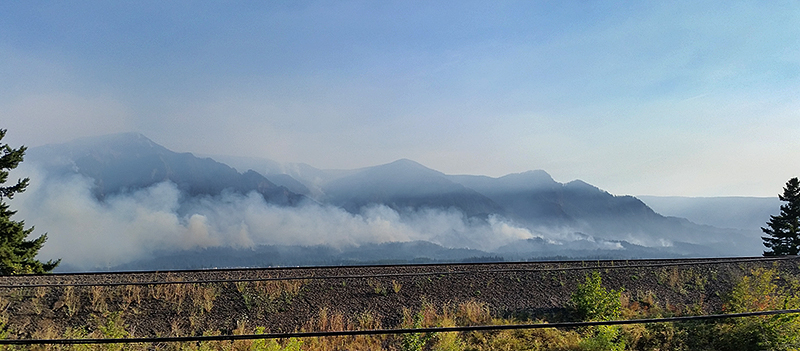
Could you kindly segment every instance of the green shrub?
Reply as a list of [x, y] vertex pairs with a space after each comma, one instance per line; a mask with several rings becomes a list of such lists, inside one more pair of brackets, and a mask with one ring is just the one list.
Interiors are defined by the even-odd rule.
[[621, 351], [625, 349], [625, 342], [621, 335], [619, 326], [597, 326], [591, 331], [590, 335], [583, 339], [580, 343], [580, 347], [582, 350], [593, 351]]
[[621, 291], [614, 290], [608, 291], [602, 285], [602, 278], [598, 272], [592, 272], [591, 276], [587, 274], [585, 283], [578, 285], [577, 291], [572, 294], [568, 305], [575, 315], [582, 320], [597, 321], [612, 320], [620, 318], [621, 308]]
[[[796, 349], [796, 345], [800, 340], [800, 317], [796, 314], [784, 314], [786, 315], [762, 316], [730, 319], [712, 323], [690, 323], [685, 325], [687, 350], [783, 350]], [[742, 277], [727, 297], [723, 308], [725, 312], [735, 313], [798, 308], [800, 304], [800, 298], [798, 289], [800, 285], [795, 279], [781, 280], [776, 270], [759, 268], [752, 271], [750, 275]]]
[[302, 344], [302, 340], [295, 338], [289, 338], [286, 343], [285, 346], [281, 346], [276, 340], [272, 339], [267, 340], [263, 339], [253, 341], [250, 347], [250, 351], [300, 351]]
[[[421, 351], [429, 340], [435, 337], [437, 333], [408, 333], [401, 336], [401, 350], [406, 351]], [[415, 329], [423, 327], [423, 322], [424, 318], [422, 312], [415, 314], [413, 320], [413, 324], [409, 327]]]
[[[599, 321], [619, 319], [621, 312], [621, 291], [613, 290], [609, 291], [602, 286], [602, 279], [598, 271], [586, 276], [585, 283], [578, 285], [577, 290], [572, 294], [568, 305], [574, 314], [582, 320]], [[625, 350], [625, 340], [621, 337], [620, 326], [598, 326], [587, 329], [586, 336], [579, 344], [581, 350]]]

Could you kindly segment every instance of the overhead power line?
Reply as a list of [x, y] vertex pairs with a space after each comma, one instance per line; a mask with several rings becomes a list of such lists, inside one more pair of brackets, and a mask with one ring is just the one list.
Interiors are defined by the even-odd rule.
[[524, 324], [496, 325], [486, 325], [451, 327], [411, 328], [366, 330], [357, 330], [275, 333], [231, 335], [163, 337], [93, 339], [0, 339], [0, 345], [65, 345], [88, 344], [115, 344], [148, 343], [193, 342], [222, 341], [298, 338], [319, 337], [354, 336], [401, 334], [451, 332], [486, 331], [555, 328], [571, 328], [597, 326], [679, 322], [704, 321], [737, 318], [800, 313], [800, 309], [788, 309], [784, 310], [777, 310], [727, 314], [723, 314], [646, 319], [575, 322]]

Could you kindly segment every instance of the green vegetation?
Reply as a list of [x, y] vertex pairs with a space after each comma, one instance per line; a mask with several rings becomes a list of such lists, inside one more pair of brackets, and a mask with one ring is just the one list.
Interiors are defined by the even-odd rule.
[[[732, 319], [714, 323], [690, 323], [686, 328], [687, 345], [693, 349], [722, 350], [785, 350], [796, 349], [800, 340], [800, 317], [796, 313], [787, 315], [765, 316]], [[731, 313], [800, 308], [800, 282], [794, 277], [780, 278], [776, 270], [756, 269], [749, 275], [742, 278], [735, 286], [728, 297], [724, 306], [724, 310]]]
[[776, 216], [771, 216], [766, 228], [762, 227], [762, 231], [768, 236], [762, 237], [764, 245], [769, 249], [763, 252], [764, 256], [797, 255], [800, 250], [800, 182], [796, 177], [789, 180], [784, 188], [783, 194], [779, 194], [779, 199], [787, 203], [780, 206], [780, 214]]
[[[10, 218], [17, 212], [10, 210], [4, 199], [12, 199], [14, 195], [23, 192], [29, 183], [29, 178], [24, 178], [17, 181], [15, 185], [5, 186], [0, 186], [0, 275], [28, 274], [32, 273], [39, 274], [50, 272], [59, 264], [60, 260], [43, 263], [35, 259], [36, 256], [47, 238], [46, 233], [35, 240], [25, 240], [33, 231], [33, 227], [26, 230], [24, 226], [24, 221], [15, 221]], [[22, 146], [14, 150], [8, 144], [0, 144], [0, 185], [5, 184], [8, 179], [9, 171], [14, 169], [22, 162], [26, 147]], [[0, 128], [0, 141], [5, 137], [6, 130]]]
[[684, 295], [693, 290], [698, 291], [703, 291], [708, 281], [707, 277], [700, 274], [691, 269], [686, 269], [680, 270], [675, 267], [670, 268], [664, 268], [655, 272], [658, 283], [669, 287], [674, 291]]
[[[621, 312], [621, 291], [612, 290], [608, 291], [602, 285], [602, 278], [598, 272], [593, 272], [586, 277], [585, 283], [578, 285], [577, 290], [573, 293], [568, 305], [581, 320], [594, 321], [607, 321], [619, 319]], [[589, 330], [586, 336], [579, 344], [583, 350], [611, 350], [616, 351], [625, 349], [625, 341], [621, 337], [620, 326], [597, 326]]]
[[[410, 333], [401, 335], [401, 349], [404, 351], [422, 351], [426, 343], [433, 338], [436, 334], [426, 333]], [[421, 311], [414, 315], [412, 325], [406, 325], [403, 327], [415, 329], [422, 328], [422, 324], [424, 317]]]
[[578, 285], [577, 291], [573, 293], [569, 302], [569, 306], [574, 312], [577, 317], [582, 320], [595, 321], [604, 321], [617, 319], [620, 315], [621, 304], [620, 300], [621, 292], [616, 290], [608, 291], [602, 286], [602, 278], [598, 272], [592, 272], [589, 276], [587, 274], [585, 283]]

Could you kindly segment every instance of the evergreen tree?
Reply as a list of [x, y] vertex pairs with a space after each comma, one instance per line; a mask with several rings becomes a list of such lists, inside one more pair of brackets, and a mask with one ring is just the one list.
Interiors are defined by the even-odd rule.
[[800, 183], [796, 177], [789, 180], [786, 184], [783, 194], [779, 195], [779, 199], [788, 203], [780, 206], [780, 214], [776, 216], [771, 216], [766, 228], [762, 227], [762, 231], [768, 236], [762, 237], [764, 244], [769, 250], [763, 252], [765, 256], [797, 255], [800, 250]]
[[[10, 211], [5, 199], [12, 199], [15, 194], [23, 192], [29, 183], [29, 178], [20, 179], [12, 186], [2, 186], [7, 180], [10, 170], [16, 168], [23, 159], [26, 148], [22, 146], [17, 149], [13, 149], [6, 144], [0, 144], [0, 275], [8, 275], [34, 273], [38, 274], [50, 272], [59, 264], [60, 260], [43, 263], [35, 259], [36, 256], [47, 238], [46, 234], [34, 240], [25, 240], [33, 231], [33, 227], [24, 230], [24, 221], [14, 221], [10, 219], [17, 211]], [[5, 136], [6, 130], [0, 128], [0, 141]]]

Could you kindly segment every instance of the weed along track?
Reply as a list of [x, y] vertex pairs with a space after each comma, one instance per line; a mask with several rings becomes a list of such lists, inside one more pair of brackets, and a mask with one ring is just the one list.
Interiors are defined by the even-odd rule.
[[487, 324], [499, 318], [522, 320], [568, 320], [567, 302], [589, 273], [598, 271], [606, 288], [622, 291], [622, 304], [643, 310], [658, 309], [674, 315], [714, 313], [721, 310], [724, 298], [729, 295], [735, 283], [759, 268], [775, 270], [779, 276], [800, 276], [798, 259], [735, 258], [729, 259], [594, 261], [331, 267], [203, 270], [161, 272], [133, 272], [0, 277], [0, 321], [5, 327], [6, 338], [154, 337], [268, 332], [275, 333], [287, 332], [394, 328], [431, 324], [437, 315], [447, 321], [443, 326]]

